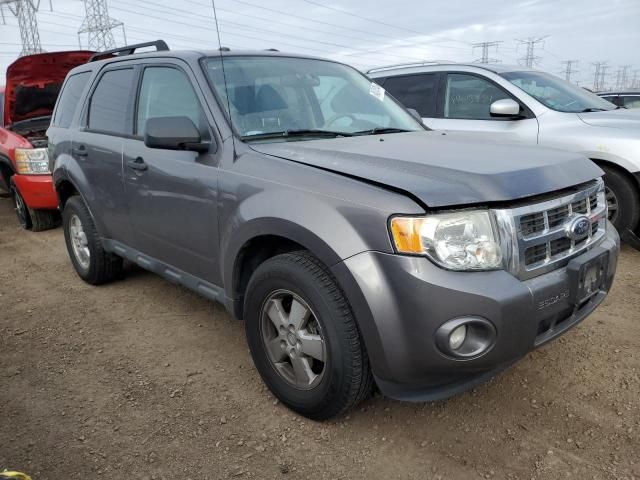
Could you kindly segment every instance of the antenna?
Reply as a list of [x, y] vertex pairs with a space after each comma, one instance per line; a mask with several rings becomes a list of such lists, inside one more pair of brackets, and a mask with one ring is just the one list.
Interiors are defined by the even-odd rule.
[[[225, 94], [227, 105], [227, 110], [229, 118], [229, 123], [233, 131], [233, 126], [231, 115], [231, 110], [228, 87], [226, 73], [224, 63], [224, 57], [223, 52], [224, 50], [221, 44], [220, 30], [219, 29], [215, 0], [212, 0], [212, 5], [219, 47], [220, 58], [224, 84], [225, 90]], [[235, 162], [236, 157], [235, 136], [232, 131], [231, 137], [233, 148], [233, 157]]]

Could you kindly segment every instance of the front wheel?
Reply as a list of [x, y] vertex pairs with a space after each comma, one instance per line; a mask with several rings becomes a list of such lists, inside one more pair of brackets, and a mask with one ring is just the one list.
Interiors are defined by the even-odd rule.
[[245, 325], [248, 342], [255, 365], [264, 381], [277, 398], [294, 411], [314, 420], [324, 420], [340, 414], [355, 405], [370, 394], [373, 382], [366, 351], [348, 301], [329, 271], [316, 257], [302, 251], [276, 256], [266, 261], [257, 268], [249, 282], [245, 304]]
[[57, 210], [40, 210], [29, 208], [17, 187], [12, 183], [12, 192], [16, 215], [20, 224], [24, 229], [38, 232], [54, 228], [58, 226], [60, 222], [60, 216]]
[[623, 174], [617, 170], [606, 166], [600, 166], [604, 172], [605, 192], [609, 215], [609, 219], [620, 234], [628, 230], [634, 231], [637, 226], [640, 219], [640, 202], [637, 185], [635, 185]]

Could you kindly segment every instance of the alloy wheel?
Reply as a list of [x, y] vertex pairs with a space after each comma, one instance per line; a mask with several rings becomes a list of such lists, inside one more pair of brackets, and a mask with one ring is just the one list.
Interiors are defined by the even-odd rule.
[[26, 229], [29, 221], [29, 215], [26, 204], [25, 204], [23, 199], [18, 191], [14, 189], [14, 196], [15, 210], [20, 223]]
[[610, 222], [615, 223], [618, 217], [619, 213], [619, 201], [613, 190], [605, 186], [605, 196], [608, 208], [608, 218]]
[[260, 323], [262, 340], [269, 360], [276, 371], [282, 379], [292, 387], [303, 390], [308, 390], [317, 386], [323, 378], [326, 366], [327, 357], [325, 341], [317, 318], [307, 303], [299, 296], [288, 290], [277, 290], [269, 295], [263, 304]]
[[86, 270], [89, 269], [90, 263], [90, 252], [86, 235], [84, 231], [82, 223], [79, 217], [75, 214], [71, 216], [69, 223], [69, 234], [74, 255], [77, 261], [82, 268]]

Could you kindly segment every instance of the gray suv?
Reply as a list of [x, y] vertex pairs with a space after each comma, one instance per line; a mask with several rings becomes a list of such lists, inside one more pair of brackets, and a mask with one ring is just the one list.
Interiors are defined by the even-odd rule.
[[93, 285], [120, 278], [125, 259], [223, 304], [232, 316], [245, 321], [247, 339], [256, 368], [272, 392], [290, 408], [315, 420], [340, 414], [368, 396], [375, 384], [385, 395], [402, 400], [424, 401], [445, 398], [479, 384], [580, 322], [603, 301], [613, 281], [619, 250], [618, 234], [608, 221], [601, 170], [582, 155], [538, 148], [474, 143], [427, 130], [413, 116], [357, 70], [336, 62], [275, 52], [171, 52], [160, 42], [157, 52], [133, 54], [136, 46], [106, 54], [68, 73], [48, 134], [54, 181], [59, 197], [68, 252], [79, 277]]

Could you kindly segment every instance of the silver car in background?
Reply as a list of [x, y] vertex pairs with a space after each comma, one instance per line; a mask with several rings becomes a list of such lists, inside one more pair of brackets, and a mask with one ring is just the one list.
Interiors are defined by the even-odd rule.
[[622, 109], [590, 92], [552, 75], [518, 66], [442, 63], [428, 63], [383, 67], [371, 70], [366, 73], [406, 107], [417, 111], [428, 128], [446, 132], [476, 132], [490, 141], [533, 143], [581, 153], [590, 158], [604, 170], [610, 219], [628, 242], [636, 243], [640, 217], [640, 110]]

